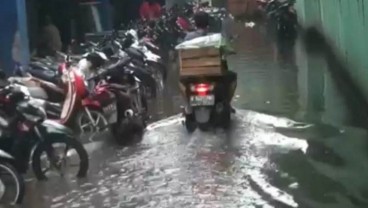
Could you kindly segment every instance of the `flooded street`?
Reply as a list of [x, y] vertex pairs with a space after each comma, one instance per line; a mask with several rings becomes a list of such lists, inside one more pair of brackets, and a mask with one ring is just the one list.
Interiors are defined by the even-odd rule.
[[337, 90], [336, 83], [328, 71], [323, 59], [306, 55], [301, 45], [297, 44], [294, 52], [289, 48], [283, 48], [284, 55], [277, 52], [277, 47], [274, 43], [265, 41], [261, 33], [242, 29], [239, 25], [237, 33], [239, 37], [234, 44], [237, 54], [229, 58], [229, 68], [238, 73], [238, 86], [234, 101], [237, 111], [233, 118], [232, 128], [226, 132], [219, 130], [204, 133], [197, 131], [190, 136], [183, 126], [179, 115], [181, 99], [178, 93], [176, 68], [172, 67], [164, 99], [152, 104], [155, 120], [164, 119], [153, 123], [149, 126], [141, 143], [131, 147], [122, 148], [101, 136], [97, 141], [86, 145], [90, 155], [90, 170], [87, 178], [83, 180], [54, 178], [46, 182], [36, 182], [33, 178], [28, 179], [25, 206], [30, 208], [89, 207], [125, 207], [149, 207], [172, 208], [176, 207], [221, 208], [243, 207], [247, 208], [270, 207], [343, 208], [368, 207], [368, 146], [367, 133], [354, 112], [363, 106], [355, 105], [353, 110], [350, 105], [346, 105], [346, 96]]

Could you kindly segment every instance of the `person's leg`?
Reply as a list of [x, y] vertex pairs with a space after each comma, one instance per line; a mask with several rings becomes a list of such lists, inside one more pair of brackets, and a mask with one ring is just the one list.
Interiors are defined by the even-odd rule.
[[180, 78], [179, 82], [179, 86], [180, 92], [183, 98], [184, 102], [184, 113], [187, 115], [192, 113], [192, 110], [190, 106], [189, 105], [186, 91], [187, 89], [185, 88], [189, 85], [187, 84], [191, 81], [187, 78]]
[[237, 84], [237, 75], [236, 73], [232, 71], [228, 71], [227, 75], [228, 77], [228, 82], [229, 98], [228, 96], [229, 102], [231, 102], [236, 90]]
[[222, 67], [223, 67], [225, 71], [224, 80], [228, 93], [228, 102], [230, 103], [232, 100], [233, 96], [234, 96], [237, 85], [237, 74], [234, 72], [229, 70], [228, 67], [227, 60], [222, 60]]

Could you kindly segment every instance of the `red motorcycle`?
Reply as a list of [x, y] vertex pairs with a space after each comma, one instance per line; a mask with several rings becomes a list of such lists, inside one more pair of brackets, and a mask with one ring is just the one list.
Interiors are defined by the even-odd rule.
[[[60, 114], [56, 114], [59, 122], [70, 126], [80, 134], [92, 134], [103, 131], [106, 127], [108, 123], [105, 117], [100, 109], [96, 108], [96, 104], [93, 102], [86, 102], [86, 98], [88, 100], [89, 93], [86, 86], [85, 81], [81, 74], [76, 70], [72, 67], [67, 68], [67, 64], [62, 64], [62, 80], [64, 84], [66, 94], [64, 102], [63, 102]], [[48, 102], [46, 108], [47, 110], [52, 109], [53, 104]], [[55, 109], [57, 112], [57, 106]]]
[[[111, 132], [119, 144], [127, 144], [141, 138], [143, 134], [145, 126], [145, 118], [147, 106], [145, 102], [144, 96], [140, 93], [141, 87], [138, 80], [129, 72], [124, 72], [124, 74], [119, 76], [119, 75], [112, 76], [110, 72], [123, 69], [131, 60], [124, 60], [110, 67], [100, 74], [89, 79], [89, 81], [97, 82], [97, 84], [92, 92], [82, 102], [83, 106], [88, 106], [88, 109], [91, 109], [97, 112], [101, 112], [106, 119], [107, 124], [111, 131]], [[117, 83], [124, 83], [124, 85], [116, 84]]]
[[[56, 121], [64, 125], [71, 127], [80, 134], [93, 134], [102, 131], [107, 126], [107, 122], [102, 112], [98, 111], [93, 103], [83, 102], [83, 100], [87, 97], [89, 93], [85, 84], [85, 81], [81, 74], [73, 67], [66, 63], [60, 65], [59, 70], [61, 74], [61, 83], [57, 86], [51, 83], [33, 77], [27, 78], [17, 78], [18, 83], [22, 83], [25, 92], [37, 102], [44, 106], [47, 114], [48, 118]], [[49, 97], [56, 97], [61, 94], [60, 98], [55, 101], [51, 101], [46, 97], [38, 96], [33, 94], [31, 89], [38, 88], [47, 92], [46, 94], [53, 95]]]
[[92, 135], [105, 129], [108, 123], [102, 112], [95, 108], [94, 103], [84, 102], [83, 101], [89, 94], [83, 76], [76, 68], [71, 65], [70, 59], [74, 58], [67, 55], [61, 54], [65, 60], [65, 63], [59, 65], [58, 71], [61, 79], [56, 84], [48, 82], [32, 76], [28, 77], [13, 77], [9, 79], [12, 82], [18, 83], [23, 90], [23, 92], [41, 105], [43, 105], [47, 113], [47, 117], [64, 125], [71, 127], [80, 134], [92, 133]]

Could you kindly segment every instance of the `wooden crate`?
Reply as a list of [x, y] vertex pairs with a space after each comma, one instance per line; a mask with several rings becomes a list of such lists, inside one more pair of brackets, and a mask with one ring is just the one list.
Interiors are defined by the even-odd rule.
[[204, 75], [213, 76], [217, 76], [222, 74], [221, 59], [221, 53], [219, 49], [212, 47], [207, 48], [189, 49], [179, 51], [180, 63], [180, 76], [197, 76]]

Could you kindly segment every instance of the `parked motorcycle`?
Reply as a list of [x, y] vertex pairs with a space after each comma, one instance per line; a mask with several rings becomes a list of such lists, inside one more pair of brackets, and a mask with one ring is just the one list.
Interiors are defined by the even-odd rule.
[[147, 103], [140, 80], [134, 75], [134, 71], [128, 69], [127, 66], [131, 60], [130, 58], [124, 58], [114, 65], [104, 70], [97, 75], [89, 79], [89, 81], [93, 81], [98, 83], [93, 91], [88, 98], [83, 101], [95, 105], [95, 109], [99, 109], [107, 119], [110, 128], [118, 143], [125, 144], [141, 138], [148, 118], [147, 113]]
[[[25, 186], [23, 177], [19, 173], [15, 168], [14, 165], [16, 161], [11, 155], [0, 149], [0, 204], [19, 204], [22, 202], [25, 192]], [[0, 121], [0, 126], [5, 122]]]
[[[88, 95], [88, 91], [83, 73], [79, 71], [80, 68], [73, 66], [68, 62], [65, 63], [60, 65], [59, 70], [62, 75], [58, 78], [60, 83], [59, 85], [61, 92], [57, 92], [49, 87], [53, 83], [50, 83], [35, 77], [18, 78], [14, 77], [10, 79], [13, 83], [17, 83], [19, 88], [34, 101], [43, 106], [47, 114], [47, 117], [61, 124], [69, 126], [75, 130], [79, 134], [93, 134], [97, 132], [103, 131], [107, 123], [101, 112], [95, 110], [90, 104], [82, 101]], [[94, 64], [101, 62], [98, 56], [93, 56], [97, 53], [91, 53], [82, 58], [81, 62], [85, 61], [88, 66], [89, 61]], [[56, 95], [60, 95], [58, 99], [54, 99]], [[64, 59], [68, 59], [66, 54]]]
[[[56, 170], [59, 174], [63, 176], [67, 162], [72, 156], [78, 156], [79, 161], [76, 165], [77, 173], [77, 177], [82, 177], [86, 176], [89, 164], [88, 155], [84, 147], [75, 137], [72, 130], [57, 122], [46, 119], [46, 114], [42, 106], [30, 99], [16, 86], [10, 85], [0, 90], [0, 109], [5, 117], [7, 122], [3, 122], [1, 127], [3, 132], [0, 142], [0, 149], [11, 153], [15, 159], [15, 167], [19, 172], [24, 173], [27, 171], [30, 158], [32, 162], [32, 166], [35, 176], [40, 180], [47, 179], [47, 173], [51, 170]], [[63, 144], [65, 148], [61, 155], [57, 155], [57, 148], [61, 146], [56, 144]], [[46, 168], [42, 167], [44, 158], [48, 160], [48, 164]]]

